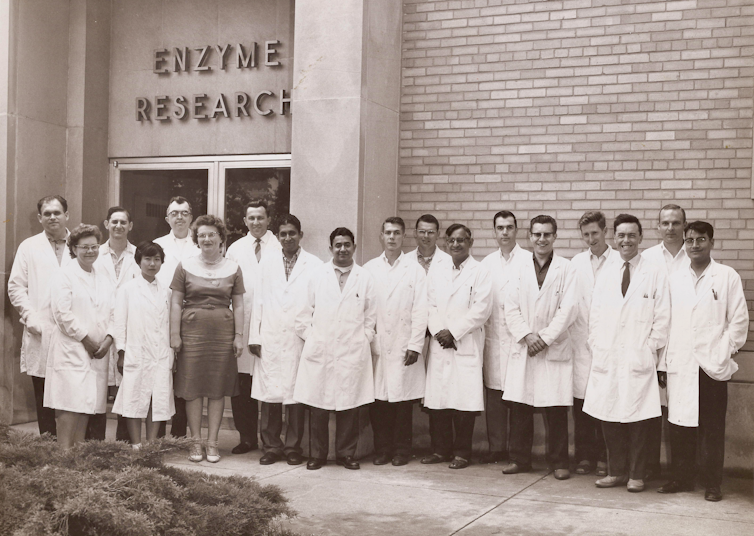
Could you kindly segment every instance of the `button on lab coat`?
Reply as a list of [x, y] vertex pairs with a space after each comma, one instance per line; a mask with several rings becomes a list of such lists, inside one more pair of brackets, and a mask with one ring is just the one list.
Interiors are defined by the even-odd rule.
[[391, 402], [396, 402], [420, 399], [424, 396], [425, 382], [425, 370], [424, 357], [420, 356], [417, 362], [408, 366], [403, 365], [407, 350], [422, 353], [427, 325], [427, 288], [425, 270], [417, 263], [412, 261], [402, 253], [391, 268], [384, 254], [366, 263], [364, 267], [373, 277], [377, 295], [377, 314], [376, 335], [372, 342], [372, 354], [374, 365], [375, 399]]
[[262, 345], [262, 358], [256, 360], [251, 393], [252, 398], [269, 403], [294, 404], [293, 395], [301, 354], [305, 343], [297, 334], [295, 328], [295, 319], [307, 306], [307, 294], [311, 277], [323, 263], [319, 258], [301, 249], [299, 256], [288, 281], [285, 276], [285, 270], [282, 251], [272, 251], [262, 258], [258, 271], [254, 294], [254, 306], [248, 343]]
[[[430, 269], [428, 280], [428, 301], [429, 309], [428, 328], [433, 337], [430, 341], [424, 404], [429, 409], [452, 409], [475, 412], [484, 410], [483, 381], [483, 363], [484, 325], [490, 314], [492, 306], [492, 277], [487, 268], [470, 256], [460, 274], [453, 280], [453, 262], [445, 263], [436, 270]], [[444, 349], [433, 336], [447, 328], [454, 338], [457, 349]]]
[[101, 359], [92, 359], [81, 341], [88, 335], [96, 342], [102, 342], [111, 330], [115, 296], [114, 289], [104, 271], [93, 268], [94, 282], [75, 260], [56, 275], [51, 284], [51, 305], [53, 317], [57, 327], [53, 330], [48, 353], [44, 399], [45, 407], [87, 414], [106, 413], [109, 352]]
[[[59, 271], [73, 261], [66, 246], [59, 266], [56, 255], [45, 233], [43, 232], [23, 241], [16, 252], [8, 283], [8, 293], [11, 303], [18, 310], [24, 329], [20, 357], [20, 371], [32, 376], [45, 378], [50, 337], [56, 328], [52, 316], [50, 296], [51, 281]], [[29, 331], [28, 325], [36, 326], [42, 335], [33, 334]]]
[[662, 270], [642, 257], [631, 276], [631, 283], [624, 298], [621, 292], [623, 264], [620, 260], [605, 268], [595, 286], [590, 313], [589, 344], [592, 350], [592, 364], [585, 397], [584, 412], [600, 420], [612, 422], [636, 422], [661, 416], [660, 397], [656, 370], [658, 349], [664, 347], [667, 341], [670, 317], [670, 297], [665, 275]]
[[745, 344], [748, 334], [749, 318], [746, 301], [740, 276], [733, 269], [712, 260], [696, 291], [690, 268], [676, 272], [670, 280], [670, 290], [672, 305], [672, 321], [664, 359], [658, 368], [667, 370], [669, 422], [681, 426], [698, 427], [699, 405], [699, 389], [698, 376], [700, 367], [714, 380], [727, 382], [738, 369], [738, 364], [730, 358]]
[[[508, 363], [503, 399], [537, 407], [572, 406], [572, 364], [573, 352], [569, 329], [577, 314], [576, 291], [576, 275], [571, 263], [554, 253], [552, 260], [541, 290], [538, 286], [533, 259], [521, 264], [509, 285], [510, 289], [505, 298], [505, 310], [506, 320], [515, 342]], [[525, 336], [530, 333], [538, 334], [548, 346], [535, 356], [529, 356]]]
[[301, 357], [294, 393], [294, 401], [322, 409], [341, 411], [354, 408], [374, 401], [374, 382], [370, 344], [374, 336], [377, 316], [377, 303], [373, 280], [369, 273], [355, 263], [342, 292], [332, 262], [328, 262], [317, 269], [311, 278], [307, 294], [307, 303], [296, 319], [296, 331], [305, 342]]
[[124, 375], [112, 411], [129, 418], [147, 418], [150, 402], [152, 402], [152, 421], [167, 421], [175, 413], [172, 380], [172, 370], [174, 353], [170, 346], [169, 315], [169, 291], [156, 279], [157, 293], [153, 290], [140, 273], [137, 279], [133, 279], [122, 286], [117, 293], [113, 331], [115, 357], [118, 350], [124, 350]]

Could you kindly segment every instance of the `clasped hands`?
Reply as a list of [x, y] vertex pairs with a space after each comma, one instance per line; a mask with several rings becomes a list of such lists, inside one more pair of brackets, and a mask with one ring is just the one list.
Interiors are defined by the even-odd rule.
[[524, 339], [528, 347], [528, 355], [531, 357], [536, 355], [546, 349], [548, 346], [542, 339], [539, 335], [530, 333], [531, 334], [526, 335]]
[[113, 341], [113, 337], [108, 334], [102, 342], [98, 343], [93, 339], [87, 335], [81, 341], [90, 357], [94, 359], [102, 359], [108, 351]]
[[443, 329], [436, 334], [435, 338], [444, 349], [452, 349], [457, 350], [454, 337], [448, 329]]

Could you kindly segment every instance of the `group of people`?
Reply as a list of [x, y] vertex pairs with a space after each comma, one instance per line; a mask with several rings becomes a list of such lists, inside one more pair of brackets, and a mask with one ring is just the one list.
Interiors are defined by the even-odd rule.
[[[535, 216], [528, 227], [531, 252], [517, 244], [518, 222], [513, 212], [500, 211], [491, 218], [498, 249], [479, 262], [469, 254], [475, 240], [469, 227], [455, 222], [444, 231], [448, 254], [437, 246], [441, 223], [429, 213], [415, 222], [416, 249], [404, 254], [405, 221], [388, 217], [379, 231], [384, 253], [361, 266], [354, 262], [355, 236], [347, 227], [335, 228], [328, 239], [332, 259], [325, 263], [302, 248], [302, 223], [290, 213], [277, 219], [272, 230], [268, 207], [261, 201], [246, 205], [244, 221], [250, 232], [227, 248], [225, 223], [210, 214], [193, 219], [190, 202], [181, 197], [171, 199], [166, 212], [171, 233], [135, 247], [126, 238], [134, 223], [125, 207], [111, 207], [104, 222], [110, 238], [102, 245], [98, 226], [83, 224], [68, 232], [66, 200], [54, 195], [37, 203], [43, 232], [22, 242], [14, 261], [7, 291], [25, 326], [20, 368], [33, 378], [40, 432], [55, 433], [64, 449], [88, 437], [103, 439], [108, 384], [120, 384], [112, 412], [120, 414], [118, 436], [139, 448], [144, 417], [148, 441], [164, 433], [164, 422], [172, 418], [171, 434], [192, 436], [189, 460], [219, 462], [217, 440], [227, 395], [241, 440], [232, 453], [244, 453], [258, 447], [257, 430], [264, 450], [260, 464], [303, 464], [302, 436], [309, 410], [309, 470], [320, 469], [328, 460], [330, 412], [335, 411], [337, 464], [358, 470], [359, 409], [368, 405], [377, 465], [406, 465], [411, 459], [413, 408], [418, 402], [429, 415], [431, 452], [420, 461], [461, 470], [470, 464], [475, 416], [485, 411], [489, 448], [481, 463], [505, 462], [503, 474], [531, 471], [535, 409], [543, 412], [547, 429], [546, 459], [558, 480], [569, 479], [568, 407], [573, 407], [576, 474], [598, 474], [597, 488], [624, 486], [631, 492], [643, 491], [646, 479], [658, 475], [663, 412], [669, 422], [671, 480], [657, 490], [664, 493], [693, 490], [698, 476], [707, 500], [721, 500], [728, 381], [738, 367], [731, 357], [746, 343], [749, 317], [740, 276], [711, 258], [715, 231], [708, 222], [687, 222], [683, 208], [668, 204], [659, 213], [660, 244], [639, 253], [644, 231], [638, 217], [621, 213], [612, 224], [615, 249], [607, 244], [608, 224], [602, 212], [586, 212], [577, 224], [588, 249], [570, 261], [553, 252], [559, 225], [550, 215]], [[201, 438], [204, 397], [207, 401], [208, 438]]]

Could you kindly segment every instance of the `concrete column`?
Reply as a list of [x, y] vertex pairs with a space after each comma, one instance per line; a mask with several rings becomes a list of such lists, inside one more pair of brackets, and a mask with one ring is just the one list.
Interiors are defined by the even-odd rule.
[[402, 1], [396, 0], [297, 0], [295, 20], [291, 187], [291, 211], [300, 218], [306, 235], [303, 247], [324, 258], [328, 258], [329, 233], [338, 226], [347, 226], [355, 233], [357, 242], [357, 262], [362, 263], [381, 253], [378, 237], [381, 220], [397, 213], [397, 174], [399, 127]]

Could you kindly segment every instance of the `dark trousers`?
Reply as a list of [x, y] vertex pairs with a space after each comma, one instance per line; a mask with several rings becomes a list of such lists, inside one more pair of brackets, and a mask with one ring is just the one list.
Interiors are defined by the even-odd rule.
[[502, 401], [503, 391], [487, 388], [485, 386], [485, 413], [488, 442], [490, 453], [508, 453], [508, 448], [509, 407], [506, 402]]
[[607, 447], [608, 457], [608, 472], [610, 476], [622, 477], [628, 474], [630, 479], [644, 480], [646, 473], [647, 446], [649, 431], [653, 421], [661, 419], [658, 418], [629, 423], [602, 422], [603, 432]]
[[106, 437], [107, 414], [105, 413], [90, 415], [87, 423], [87, 427], [85, 437], [86, 440], [95, 440], [104, 441]]
[[673, 479], [688, 484], [693, 484], [696, 475], [697, 441], [699, 449], [699, 482], [705, 487], [721, 486], [724, 461], [725, 433], [725, 422], [727, 407], [727, 382], [713, 380], [700, 368], [699, 373], [699, 427], [684, 427], [670, 424], [670, 438], [672, 454], [671, 464]]
[[646, 463], [646, 469], [648, 473], [654, 473], [659, 475], [662, 471], [661, 460], [661, 450], [663, 423], [667, 422], [668, 412], [667, 406], [661, 406], [662, 413], [662, 417], [650, 421], [648, 433]]
[[574, 398], [573, 410], [574, 428], [575, 460], [578, 462], [586, 460], [592, 463], [607, 461], [607, 450], [602, 430], [601, 422], [590, 415], [583, 412], [584, 399]]
[[391, 456], [395, 455], [410, 456], [412, 441], [412, 417], [414, 401], [389, 402], [381, 400], [376, 400], [370, 407], [370, 419], [374, 437], [374, 447], [377, 454]]
[[231, 398], [231, 405], [233, 418], [235, 426], [239, 433], [241, 442], [249, 443], [252, 447], [256, 448], [258, 444], [257, 432], [258, 428], [258, 404], [257, 400], [251, 398], [251, 386], [252, 378], [250, 374], [238, 373], [240, 394]]
[[[294, 453], [302, 454], [301, 443], [303, 437], [305, 424], [305, 406], [301, 404], [284, 405], [280, 403], [271, 403], [261, 402], [261, 427], [260, 434], [264, 453], [273, 452], [279, 455]], [[281, 440], [281, 436], [283, 424], [283, 410], [285, 410], [285, 419], [286, 423], [285, 440]]]
[[[336, 458], [340, 459], [349, 456], [355, 456], [358, 441], [359, 407], [343, 411], [336, 411]], [[329, 419], [330, 411], [310, 406], [310, 421], [311, 425], [310, 436], [311, 449], [310, 454], [311, 458], [326, 460], [329, 452]]]
[[[534, 430], [534, 407], [511, 401], [509, 453], [510, 460], [525, 468], [531, 467]], [[568, 406], [543, 407], [545, 424], [547, 431], [547, 449], [546, 458], [549, 465], [554, 469], [569, 469], [568, 444]]]
[[[171, 435], [174, 437], [186, 437], [187, 433], [187, 418], [184, 399], [174, 396], [175, 413], [171, 419]], [[166, 427], [167, 421], [162, 421], [159, 427], [157, 438], [165, 437], [166, 433]]]
[[45, 378], [41, 377], [31, 376], [34, 392], [38, 426], [40, 435], [46, 433], [50, 433], [54, 438], [56, 435], [55, 409], [45, 407], [43, 403], [44, 399], [44, 394]]
[[430, 429], [432, 452], [444, 456], [456, 456], [467, 460], [471, 460], [473, 432], [477, 412], [472, 412], [449, 409], [443, 409], [437, 410], [429, 409]]

